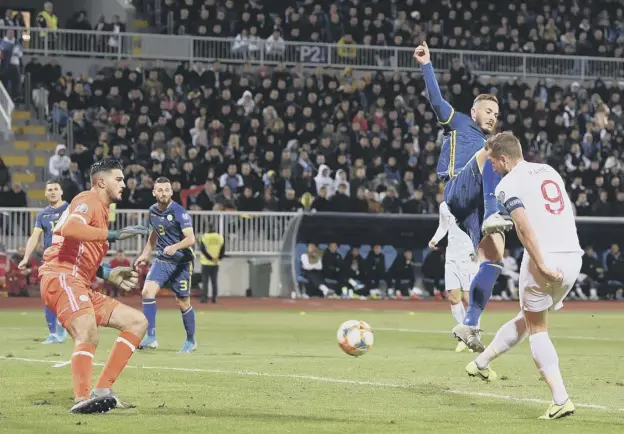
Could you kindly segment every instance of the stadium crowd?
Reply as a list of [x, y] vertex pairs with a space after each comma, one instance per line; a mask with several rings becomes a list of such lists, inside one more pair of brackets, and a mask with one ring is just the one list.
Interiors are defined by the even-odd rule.
[[256, 0], [251, 1], [217, 0], [164, 0], [160, 20], [165, 32], [213, 37], [236, 37], [250, 44], [259, 44], [261, 40], [271, 43], [281, 40], [308, 42], [326, 42], [344, 45], [360, 44], [381, 47], [413, 47], [419, 44], [426, 34], [429, 45], [434, 48], [596, 56], [606, 56], [620, 58], [624, 56], [624, 8], [618, 0], [582, 2], [548, 0], [540, 1], [528, 0], [516, 3], [442, 0], [435, 2], [424, 0], [385, 1], [381, 0], [314, 0], [279, 2]]
[[[98, 72], [94, 77], [77, 77], [54, 61], [43, 66], [35, 59], [25, 67], [33, 82], [47, 87], [50, 118], [62, 128], [72, 126], [75, 149], [69, 151], [60, 145], [50, 161], [50, 174], [66, 179], [66, 193], [71, 196], [87, 187], [85, 172], [92, 162], [109, 155], [122, 160], [130, 180], [121, 208], [147, 208], [152, 201], [151, 190], [154, 177], [162, 175], [172, 178], [177, 196], [190, 209], [221, 209], [291, 211], [298, 209], [341, 212], [436, 213], [443, 186], [436, 180], [435, 169], [443, 132], [423, 93], [425, 84], [418, 74], [361, 73], [348, 67], [340, 72], [319, 69], [307, 75], [300, 67], [253, 68], [247, 63], [239, 69], [216, 62], [211, 65], [182, 63], [172, 75], [163, 69], [142, 70], [130, 69], [125, 64]], [[500, 130], [513, 130], [522, 140], [528, 160], [549, 162], [566, 177], [578, 215], [624, 215], [621, 151], [624, 143], [623, 83], [598, 81], [566, 85], [543, 79], [532, 86], [516, 79], [504, 81], [481, 79], [457, 62], [450, 71], [440, 71], [440, 83], [447, 98], [458, 111], [469, 112], [475, 94], [487, 92], [497, 94], [501, 104]]]

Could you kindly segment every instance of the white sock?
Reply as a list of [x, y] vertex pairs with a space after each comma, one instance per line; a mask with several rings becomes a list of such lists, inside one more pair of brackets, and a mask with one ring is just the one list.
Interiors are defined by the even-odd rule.
[[550, 386], [553, 398], [553, 402], [558, 405], [564, 404], [568, 399], [568, 395], [560, 372], [558, 355], [547, 332], [541, 332], [530, 336], [529, 340], [532, 354], [536, 364], [547, 382]]
[[[505, 324], [499, 329], [491, 343], [487, 347], [475, 360], [475, 362], [480, 369], [484, 369], [495, 359], [508, 351], [523, 340], [527, 336], [524, 317], [521, 311], [515, 318]], [[518, 328], [525, 331], [519, 335]]]
[[329, 289], [326, 285], [322, 284], [319, 287], [323, 294], [326, 296], [328, 295]]
[[455, 304], [451, 304], [451, 311], [454, 318], [457, 323], [459, 324], [463, 323], [463, 322], [465, 315], [465, 308], [463, 304], [464, 303], [460, 301], [459, 303]]

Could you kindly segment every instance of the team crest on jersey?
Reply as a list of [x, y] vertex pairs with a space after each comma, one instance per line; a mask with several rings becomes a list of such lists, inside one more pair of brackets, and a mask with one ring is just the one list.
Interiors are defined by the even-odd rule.
[[173, 216], [170, 214], [169, 215], [168, 214], [166, 218], [168, 221], [172, 221], [173, 220]]
[[505, 193], [502, 191], [501, 191], [498, 196], [497, 199], [499, 203], [504, 204], [505, 200]]
[[82, 203], [75, 208], [75, 211], [83, 213], [87, 213], [88, 209], [88, 207], [86, 204]]

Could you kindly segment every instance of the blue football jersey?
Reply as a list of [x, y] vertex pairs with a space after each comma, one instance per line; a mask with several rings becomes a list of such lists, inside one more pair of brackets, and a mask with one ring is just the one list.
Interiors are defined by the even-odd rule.
[[43, 232], [43, 250], [45, 251], [51, 244], [54, 227], [61, 216], [70, 204], [64, 201], [63, 204], [55, 208], [48, 205], [41, 211], [38, 214], [35, 221], [35, 228], [40, 228]]
[[176, 252], [174, 256], [168, 256], [163, 253], [165, 247], [179, 243], [184, 237], [183, 230], [187, 228], [192, 228], [192, 221], [189, 214], [182, 206], [175, 202], [172, 202], [164, 211], [160, 211], [157, 204], [152, 205], [149, 210], [149, 219], [150, 225], [157, 235], [157, 240], [156, 247], [158, 259], [176, 262], [186, 262], [193, 261], [194, 257], [194, 253], [192, 248], [183, 249]]
[[444, 125], [451, 130], [444, 139], [441, 149], [437, 167], [437, 174], [440, 179], [445, 181], [456, 176], [459, 171], [464, 168], [470, 159], [483, 147], [488, 136], [478, 127], [471, 117], [464, 114], [452, 111], [451, 117]]

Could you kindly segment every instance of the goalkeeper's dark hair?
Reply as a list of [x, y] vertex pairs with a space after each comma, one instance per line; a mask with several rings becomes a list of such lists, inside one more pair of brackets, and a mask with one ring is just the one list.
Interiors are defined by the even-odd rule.
[[167, 183], [171, 183], [171, 180], [170, 182], [169, 178], [161, 176], [162, 177], [158, 177], [155, 181], [155, 184]]
[[45, 185], [47, 186], [49, 185], [56, 184], [60, 186], [62, 186], [61, 181], [58, 179], [51, 179], [47, 180]]
[[90, 171], [90, 178], [97, 174], [101, 172], [106, 172], [118, 169], [123, 171], [123, 167], [120, 161], [112, 158], [105, 158], [99, 161], [98, 161], [91, 166]]

